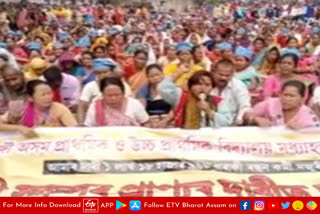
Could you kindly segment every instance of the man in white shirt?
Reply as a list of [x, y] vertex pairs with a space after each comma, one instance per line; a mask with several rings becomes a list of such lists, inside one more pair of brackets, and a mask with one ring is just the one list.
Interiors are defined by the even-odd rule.
[[212, 75], [214, 82], [215, 86], [211, 92], [211, 95], [219, 96], [223, 99], [222, 101], [228, 107], [231, 112], [232, 117], [234, 122], [233, 123], [237, 125], [243, 125], [243, 118], [244, 114], [250, 110], [251, 106], [251, 100], [249, 92], [247, 88], [243, 82], [233, 77], [234, 75], [235, 69], [232, 61], [224, 59], [218, 62], [214, 68], [214, 71], [212, 71]]

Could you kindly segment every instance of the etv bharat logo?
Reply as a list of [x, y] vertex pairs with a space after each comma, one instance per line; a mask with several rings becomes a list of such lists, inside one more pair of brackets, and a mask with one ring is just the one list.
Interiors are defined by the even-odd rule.
[[97, 199], [83, 199], [83, 212], [86, 213], [98, 213], [99, 211], [99, 200]]

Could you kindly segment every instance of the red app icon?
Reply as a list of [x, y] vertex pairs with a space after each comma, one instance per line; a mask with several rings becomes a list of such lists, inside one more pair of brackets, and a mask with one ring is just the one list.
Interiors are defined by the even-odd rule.
[[268, 209], [272, 210], [279, 209], [280, 209], [280, 203], [278, 202], [269, 202], [268, 205]]
[[83, 199], [83, 212], [86, 213], [98, 213], [99, 211], [99, 201], [98, 199], [94, 199], [86, 198], [87, 199]]

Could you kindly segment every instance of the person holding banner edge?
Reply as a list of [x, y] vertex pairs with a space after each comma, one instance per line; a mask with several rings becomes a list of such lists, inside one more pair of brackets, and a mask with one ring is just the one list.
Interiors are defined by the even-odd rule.
[[117, 77], [106, 77], [100, 81], [100, 90], [102, 94], [102, 98], [93, 101], [88, 110], [84, 124], [84, 125], [88, 127], [103, 126], [148, 126], [149, 120], [149, 116], [146, 111], [143, 105], [136, 99], [129, 97], [125, 97], [125, 87], [121, 79]]
[[68, 108], [62, 104], [53, 101], [53, 93], [51, 87], [45, 82], [41, 80], [32, 80], [27, 83], [27, 93], [29, 97], [29, 101], [18, 100], [10, 103], [8, 112], [1, 116], [0, 121], [0, 131], [17, 131], [27, 137], [35, 137], [36, 135], [32, 128], [39, 126], [60, 127], [66, 127], [77, 126], [77, 122]]
[[320, 127], [320, 124], [318, 119], [314, 112], [308, 106], [304, 105], [304, 98], [306, 89], [305, 84], [297, 80], [291, 80], [283, 84], [280, 94], [280, 98], [270, 98], [262, 102], [257, 104], [251, 111], [245, 115], [246, 120], [249, 125], [257, 125], [261, 127], [279, 126], [284, 125], [291, 129], [298, 129]]

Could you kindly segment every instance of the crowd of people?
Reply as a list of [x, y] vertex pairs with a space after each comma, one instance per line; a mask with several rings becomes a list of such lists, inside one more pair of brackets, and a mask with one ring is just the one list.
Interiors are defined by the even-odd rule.
[[151, 128], [173, 128], [198, 129], [202, 127], [257, 126], [261, 127], [282, 126], [293, 129], [320, 127], [320, 3], [307, 1], [274, 2], [264, 1], [223, 3], [214, 5], [188, 8], [184, 11], [177, 11], [163, 7], [156, 9], [142, 6], [96, 5], [42, 5], [30, 3], [22, 5], [2, 3], [0, 9], [0, 131], [17, 131], [30, 138], [35, 135], [33, 128], [41, 126], [56, 127], [95, 126], [143, 126]]

